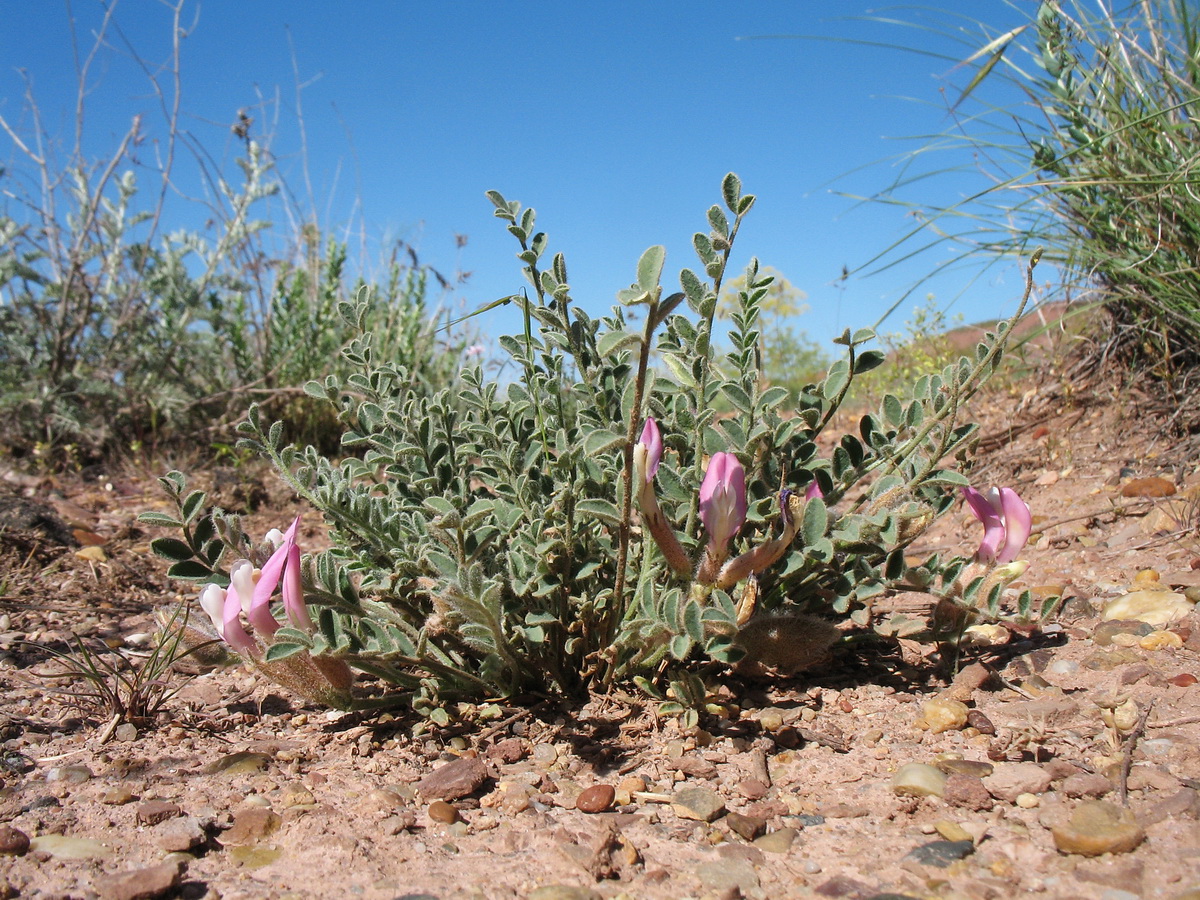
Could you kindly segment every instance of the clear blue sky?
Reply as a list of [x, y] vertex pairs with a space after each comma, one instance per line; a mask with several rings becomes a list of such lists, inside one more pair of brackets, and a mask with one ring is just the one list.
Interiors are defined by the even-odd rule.
[[[297, 195], [306, 195], [295, 103], [298, 71], [312, 193], [323, 226], [363, 225], [373, 248], [394, 235], [416, 244], [425, 262], [474, 273], [454, 301], [468, 310], [523, 286], [515, 246], [483, 194], [491, 188], [536, 208], [553, 250], [565, 251], [576, 301], [597, 313], [633, 278], [636, 259], [652, 243], [668, 246], [667, 272], [698, 265], [689, 245], [728, 170], [760, 198], [739, 239], [737, 270], [754, 254], [806, 291], [812, 311], [796, 323], [822, 342], [845, 328], [872, 324], [938, 257], [837, 286], [843, 265], [855, 269], [912, 226], [901, 209], [855, 205], [833, 191], [869, 194], [898, 174], [892, 165], [864, 166], [916, 146], [894, 138], [939, 132], [949, 124], [941, 97], [952, 63], [858, 43], [811, 40], [738, 40], [753, 35], [800, 34], [917, 45], [959, 59], [966, 45], [857, 17], [876, 14], [908, 19], [915, 13], [858, 2], [637, 2], [439, 3], [207, 0], [184, 6], [183, 125], [229, 173], [240, 147], [228, 130], [240, 107], [253, 111], [256, 131], [271, 130], [281, 172]], [[54, 0], [0, 0], [0, 115], [28, 134], [21, 76], [26, 71], [49, 132], [70, 143], [75, 87], [68, 6]], [[109, 41], [88, 82], [86, 142], [92, 152], [112, 151], [134, 114], [143, 113], [148, 132], [161, 137], [163, 119], [143, 71], [129, 60], [121, 35], [151, 65], [169, 56], [170, 9], [156, 0], [118, 0]], [[1015, 267], [989, 271], [952, 309], [970, 320], [991, 319], [1013, 310], [1022, 287]], [[1001, 32], [1023, 21], [1024, 1], [972, 0], [969, 13]], [[970, 281], [968, 272], [931, 281], [884, 326], [896, 330], [927, 290], [948, 302]], [[69, 8], [84, 53], [103, 12], [97, 0], [73, 0]], [[974, 192], [987, 184], [983, 175], [927, 183], [932, 197]], [[503, 314], [484, 325], [493, 334], [515, 327]], [[16, 162], [7, 138], [0, 133], [1, 162]], [[278, 110], [260, 106], [278, 94]]]

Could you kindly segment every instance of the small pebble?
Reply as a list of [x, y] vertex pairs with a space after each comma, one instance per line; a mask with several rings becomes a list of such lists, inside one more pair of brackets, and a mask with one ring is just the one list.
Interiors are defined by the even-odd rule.
[[576, 798], [576, 809], [585, 813], [597, 813], [606, 811], [612, 806], [616, 792], [612, 786], [607, 784], [597, 784], [589, 787], [580, 792]]
[[137, 740], [138, 736], [138, 732], [136, 726], [131, 723], [124, 723], [116, 727], [113, 733], [114, 739], [119, 742], [132, 742]]
[[1129, 810], [1103, 800], [1089, 800], [1081, 803], [1072, 814], [1067, 822], [1051, 828], [1055, 844], [1059, 852], [1090, 856], [1097, 856], [1107, 853], [1119, 853], [1132, 851], [1145, 839], [1145, 833]]
[[957, 700], [941, 698], [935, 698], [925, 702], [922, 706], [922, 716], [928, 724], [930, 733], [937, 734], [947, 731], [959, 730], [967, 725], [969, 710], [965, 704]]
[[783, 726], [783, 715], [782, 711], [776, 708], [769, 708], [761, 711], [758, 717], [758, 722], [761, 728], [766, 732], [773, 733], [779, 731]]
[[0, 826], [0, 855], [9, 856], [22, 856], [28, 851], [30, 844], [30, 839], [22, 830], [8, 826]]
[[973, 853], [975, 849], [974, 842], [969, 839], [957, 841], [939, 840], [915, 848], [906, 855], [905, 859], [912, 859], [922, 864], [940, 868], [946, 868], [955, 861], [960, 860]]
[[936, 764], [937, 768], [949, 775], [964, 775], [981, 778], [991, 775], [994, 771], [994, 765], [990, 763], [981, 761], [958, 759], [939, 759]]
[[451, 824], [457, 821], [459, 814], [457, 809], [445, 800], [434, 800], [429, 806], [427, 810], [427, 814], [432, 821], [443, 824]]
[[785, 827], [756, 838], [752, 845], [761, 850], [772, 853], [786, 853], [791, 847], [795, 840], [797, 833], [795, 828]]
[[933, 766], [920, 763], [908, 763], [898, 769], [891, 779], [892, 792], [900, 796], [934, 796], [941, 797], [944, 793], [947, 775]]
[[676, 792], [671, 799], [671, 804], [675, 814], [681, 818], [696, 820], [710, 823], [725, 813], [724, 801], [711, 789], [696, 787], [686, 787]]
[[812, 860], [808, 860], [804, 863], [803, 870], [806, 874], [819, 874], [822, 870], [821, 866], [816, 862]]
[[1198, 680], [1196, 676], [1190, 673], [1182, 673], [1167, 679], [1167, 682], [1177, 687], [1187, 687], [1197, 683]]
[[1015, 803], [1019, 808], [1030, 809], [1040, 806], [1040, 799], [1037, 794], [1029, 793], [1021, 793], [1015, 799]]
[[1195, 606], [1183, 594], [1160, 590], [1137, 590], [1114, 599], [1106, 604], [1103, 615], [1105, 620], [1135, 620], [1159, 626], [1166, 626], [1187, 616]]
[[1177, 649], [1183, 647], [1183, 640], [1179, 635], [1171, 631], [1155, 631], [1141, 638], [1137, 645], [1148, 651], [1155, 651], [1167, 649]]

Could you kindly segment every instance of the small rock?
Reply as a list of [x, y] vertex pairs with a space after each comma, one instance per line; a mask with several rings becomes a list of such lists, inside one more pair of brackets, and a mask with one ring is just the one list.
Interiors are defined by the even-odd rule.
[[432, 821], [442, 824], [452, 824], [458, 821], [459, 817], [459, 813], [457, 809], [449, 803], [444, 800], [434, 800], [429, 806], [427, 810], [427, 814]]
[[948, 777], [944, 788], [943, 799], [950, 805], [976, 811], [990, 809], [993, 805], [993, 798], [979, 777], [955, 774]]
[[1131, 479], [1121, 487], [1121, 496], [1129, 498], [1161, 498], [1175, 494], [1177, 489], [1174, 483], [1167, 479], [1156, 476], [1143, 477]]
[[1096, 856], [1106, 853], [1119, 853], [1132, 851], [1145, 839], [1145, 833], [1138, 823], [1132, 812], [1114, 804], [1101, 800], [1089, 800], [1081, 803], [1071, 815], [1067, 822], [1053, 827], [1052, 832], [1056, 847], [1060, 852], [1091, 856]]
[[756, 838], [753, 842], [754, 846], [766, 852], [777, 853], [786, 853], [791, 847], [798, 833], [795, 828], [785, 827]]
[[965, 830], [962, 826], [955, 822], [948, 820], [941, 820], [933, 824], [938, 834], [947, 841], [955, 842], [959, 842], [967, 840], [973, 840], [971, 834]]
[[1036, 763], [1019, 762], [1003, 764], [990, 775], [982, 779], [984, 785], [993, 796], [999, 799], [1012, 802], [1021, 794], [1028, 793], [1037, 794], [1048, 790], [1052, 781], [1050, 774]]
[[945, 868], [955, 861], [963, 859], [974, 852], [975, 848], [974, 842], [969, 839], [954, 841], [943, 840], [935, 841], [915, 848], [908, 853], [905, 858], [914, 860], [919, 863], [940, 868]]
[[1104, 608], [1103, 619], [1136, 620], [1154, 625], [1165, 626], [1182, 619], [1190, 613], [1195, 606], [1183, 594], [1161, 590], [1138, 590], [1113, 599]]
[[135, 798], [135, 794], [128, 786], [122, 785], [118, 786], [106, 791], [101, 794], [99, 799], [101, 803], [109, 805], [123, 805], [133, 801]]
[[1188, 673], [1181, 673], [1167, 679], [1168, 684], [1178, 687], [1187, 687], [1197, 683], [1199, 679], [1194, 674]]
[[586, 887], [563, 885], [546, 885], [535, 889], [528, 896], [528, 900], [603, 900], [603, 896], [596, 891]]
[[1139, 621], [1114, 619], [1100, 622], [1092, 632], [1092, 642], [1100, 646], [1110, 646], [1118, 635], [1133, 635], [1139, 638], [1153, 632], [1153, 626], [1148, 623]]
[[750, 816], [737, 813], [728, 813], [724, 820], [731, 830], [747, 841], [752, 841], [764, 833], [766, 826], [766, 820], [760, 817]]
[[966, 775], [978, 778], [983, 778], [993, 773], [994, 765], [990, 763], [981, 761], [947, 758], [936, 761], [936, 767], [948, 775]]
[[1113, 790], [1113, 784], [1109, 779], [1098, 773], [1090, 773], [1082, 772], [1070, 776], [1063, 781], [1059, 788], [1062, 793], [1071, 798], [1100, 798]]
[[231, 776], [254, 773], [265, 769], [270, 761], [270, 757], [264, 753], [243, 751], [224, 756], [213, 762], [204, 769], [205, 774], [216, 774]]
[[942, 771], [932, 766], [920, 763], [909, 763], [900, 767], [893, 776], [891, 780], [892, 791], [899, 796], [943, 796], [947, 777]]
[[258, 843], [273, 834], [282, 824], [281, 817], [269, 809], [256, 806], [244, 806], [235, 811], [233, 825], [219, 837], [222, 845], [250, 845]]
[[676, 815], [682, 818], [707, 822], [711, 822], [723, 815], [725, 811], [724, 801], [713, 791], [706, 788], [696, 787], [687, 787], [676, 792], [671, 799], [671, 805]]
[[639, 775], [627, 775], [617, 782], [617, 793], [613, 800], [618, 806], [627, 806], [633, 802], [633, 795], [646, 790], [646, 779]]
[[184, 867], [178, 862], [171, 862], [136, 870], [117, 875], [105, 876], [97, 879], [97, 885], [101, 896], [106, 900], [151, 900], [168, 895], [180, 886]]
[[1088, 655], [1081, 663], [1084, 668], [1094, 671], [1110, 671], [1124, 665], [1141, 663], [1141, 658], [1138, 654], [1127, 648], [1119, 648], [1111, 652], [1107, 652], [1100, 650]]
[[783, 711], [776, 708], [768, 708], [761, 711], [758, 717], [758, 722], [763, 731], [772, 733], [780, 730], [783, 726]]
[[114, 740], [121, 742], [133, 742], [137, 740], [138, 734], [137, 727], [133, 724], [127, 722], [117, 726], [113, 733]]
[[69, 784], [78, 784], [87, 782], [93, 777], [93, 773], [88, 767], [81, 765], [73, 765], [71, 766], [53, 767], [48, 770], [45, 777], [47, 782], [61, 782]]
[[180, 815], [182, 810], [177, 804], [163, 800], [150, 800], [140, 803], [136, 809], [135, 815], [138, 822], [144, 825], [154, 825]]
[[582, 812], [591, 814], [603, 812], [609, 809], [614, 802], [616, 791], [610, 784], [597, 784], [589, 787], [580, 792], [576, 799], [576, 809]]
[[746, 896], [758, 891], [760, 886], [759, 878], [753, 866], [744, 859], [722, 859], [703, 863], [696, 867], [694, 873], [707, 893], [719, 894], [725, 893], [735, 888], [740, 892], [740, 896]]
[[1033, 793], [1021, 793], [1015, 799], [1015, 805], [1023, 809], [1030, 809], [1037, 808], [1040, 804], [1040, 799], [1038, 795]]
[[671, 762], [672, 767], [686, 776], [710, 779], [715, 777], [717, 773], [716, 766], [708, 760], [693, 754], [687, 754]]
[[922, 706], [922, 716], [928, 724], [930, 733], [936, 734], [952, 730], [960, 730], [967, 725], [969, 710], [965, 704], [957, 700], [942, 698], [935, 698], [925, 702]]
[[1179, 635], [1171, 631], [1161, 630], [1144, 636], [1138, 641], [1138, 646], [1147, 651], [1155, 651], [1167, 649], [1179, 649], [1185, 644]]
[[22, 856], [30, 849], [30, 839], [24, 832], [16, 828], [7, 826], [0, 826], [0, 856]]
[[747, 778], [739, 782], [736, 787], [737, 791], [746, 799], [752, 801], [760, 800], [767, 796], [770, 790], [769, 786], [760, 780], [751, 778]]
[[152, 830], [152, 838], [158, 847], [166, 852], [185, 852], [203, 845], [207, 839], [207, 835], [199, 819], [191, 816], [168, 819], [157, 826]]
[[305, 786], [298, 784], [289, 784], [282, 790], [279, 802], [280, 809], [288, 809], [305, 808], [314, 806], [316, 802], [314, 795]]
[[462, 757], [438, 768], [420, 780], [416, 786], [425, 799], [457, 800], [474, 792], [489, 778], [485, 763], [477, 757]]
[[552, 765], [557, 761], [558, 755], [557, 747], [552, 744], [540, 743], [534, 745], [532, 752], [532, 757], [535, 763], [543, 767], [548, 767]]
[[994, 735], [996, 732], [995, 726], [987, 716], [978, 709], [973, 709], [968, 712], [967, 719], [967, 726], [972, 727], [982, 734], [987, 735]]
[[519, 737], [502, 740], [488, 749], [486, 755], [492, 761], [503, 764], [513, 764], [524, 759], [528, 753], [525, 743]]
[[30, 851], [46, 853], [57, 859], [110, 859], [114, 854], [112, 848], [98, 841], [61, 835], [43, 835], [31, 839], [29, 845]]
[[1138, 811], [1139, 822], [1147, 827], [1170, 818], [1185, 818], [1196, 819], [1200, 818], [1200, 792], [1194, 789], [1184, 787], [1165, 799], [1156, 796]]
[[817, 894], [824, 897], [837, 898], [849, 897], [855, 900], [872, 897], [875, 893], [869, 885], [845, 875], [836, 875], [814, 888]]

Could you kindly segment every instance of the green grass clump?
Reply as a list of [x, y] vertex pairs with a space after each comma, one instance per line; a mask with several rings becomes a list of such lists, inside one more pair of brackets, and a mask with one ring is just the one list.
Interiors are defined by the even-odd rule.
[[[1036, 246], [1045, 247], [1044, 262], [1058, 265], [1062, 278], [1048, 293], [1071, 300], [1094, 299], [1110, 313], [1114, 327], [1100, 344], [1104, 358], [1121, 357], [1135, 367], [1170, 376], [1195, 367], [1200, 326], [1200, 191], [1196, 174], [1200, 89], [1200, 29], [1194, 4], [1181, 0], [1150, 0], [1107, 7], [1074, 1], [1008, 6], [1026, 19], [1015, 27], [995, 28], [966, 14], [933, 10], [917, 11], [906, 25], [925, 30], [931, 46], [946, 39], [964, 47], [961, 57], [921, 49], [921, 39], [901, 48], [936, 58], [958, 81], [945, 93], [950, 123], [941, 133], [919, 137], [919, 148], [901, 158], [900, 176], [870, 200], [901, 206], [913, 214], [920, 224], [860, 268], [877, 270], [927, 252], [941, 255], [932, 272], [980, 260], [990, 263], [1018, 260]], [[970, 178], [979, 190], [958, 191], [949, 202], [930, 202], [938, 178]]]

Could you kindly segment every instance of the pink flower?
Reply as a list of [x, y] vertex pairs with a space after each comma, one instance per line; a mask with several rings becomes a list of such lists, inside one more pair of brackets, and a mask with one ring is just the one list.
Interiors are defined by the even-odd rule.
[[647, 417], [639, 442], [635, 446], [634, 451], [635, 471], [638, 477], [643, 483], [648, 484], [654, 479], [663, 454], [663, 444], [660, 432], [653, 417]]
[[971, 487], [967, 486], [962, 488], [963, 495], [975, 516], [983, 523], [985, 529], [983, 538], [975, 555], [977, 561], [1005, 564], [1014, 561], [1028, 541], [1031, 532], [1032, 518], [1028, 505], [1010, 488], [991, 488], [984, 494]]
[[718, 452], [711, 458], [700, 489], [700, 516], [710, 536], [710, 544], [723, 550], [745, 521], [747, 506], [744, 469], [734, 454], [726, 452]]
[[300, 576], [300, 552], [295, 539], [299, 521], [298, 516], [282, 538], [281, 543], [257, 575], [251, 562], [243, 559], [235, 562], [230, 571], [230, 586], [227, 590], [213, 584], [208, 585], [201, 591], [200, 604], [223, 639], [239, 653], [255, 655], [259, 648], [258, 642], [243, 624], [242, 614], [256, 634], [268, 639], [281, 627], [269, 608], [273, 595], [282, 578], [284, 608], [290, 622], [296, 628], [310, 632], [315, 629], [304, 602]]
[[806, 500], [817, 499], [823, 499], [824, 496], [818, 481], [814, 478], [806, 490], [804, 496]]

